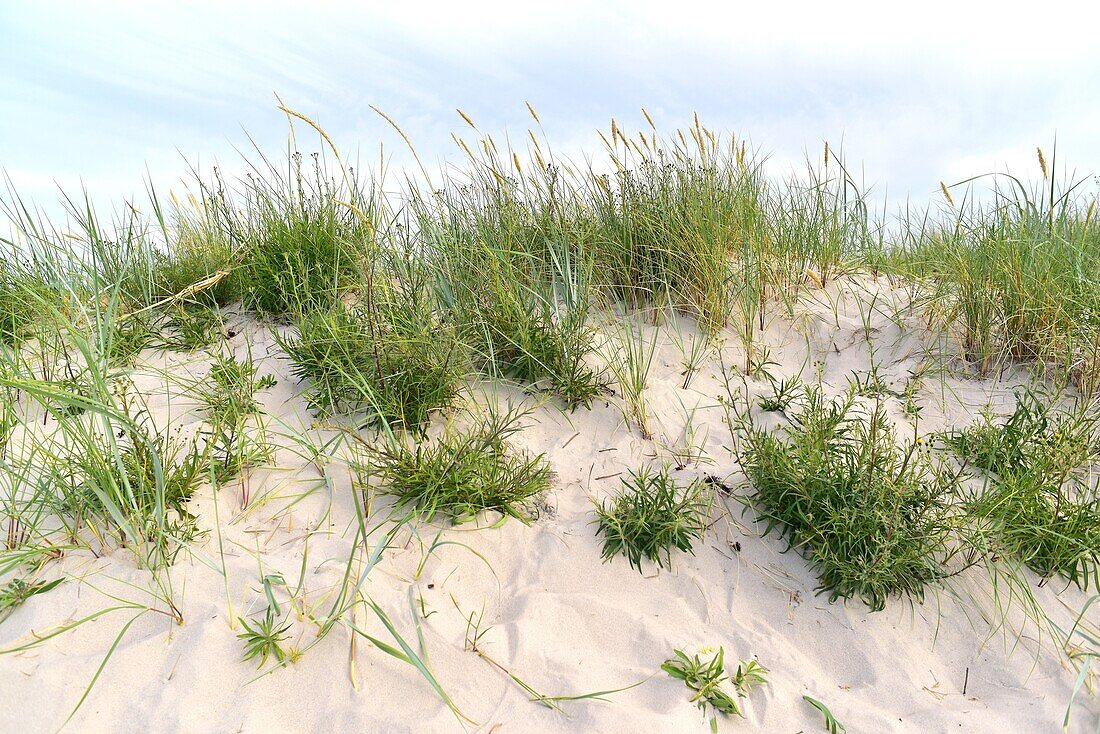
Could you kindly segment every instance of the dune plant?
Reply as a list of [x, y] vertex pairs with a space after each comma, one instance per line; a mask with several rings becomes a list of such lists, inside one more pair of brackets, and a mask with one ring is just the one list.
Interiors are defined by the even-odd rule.
[[[727, 715], [743, 716], [739, 699], [747, 697], [753, 688], [767, 682], [767, 669], [754, 660], [740, 661], [732, 674], [727, 671], [724, 658], [724, 648], [720, 647], [716, 653], [710, 648], [706, 648], [696, 655], [689, 656], [681, 650], [674, 650], [674, 657], [667, 659], [660, 668], [674, 679], [680, 680], [695, 693], [691, 700], [705, 711], [709, 707], [715, 711]], [[718, 731], [717, 717], [711, 716], [711, 731]], [[700, 657], [708, 652], [713, 654], [708, 661]], [[733, 689], [732, 694], [725, 689], [724, 685]]]
[[715, 356], [718, 347], [715, 337], [704, 332], [691, 332], [685, 329], [681, 318], [673, 313], [670, 320], [674, 335], [674, 344], [681, 356], [682, 373], [685, 378], [680, 388], [687, 390], [694, 376], [707, 360]]
[[695, 479], [686, 485], [679, 484], [671, 475], [669, 467], [665, 466], [657, 472], [646, 468], [630, 472], [617, 493], [608, 501], [596, 505], [595, 511], [598, 534], [603, 536], [602, 555], [605, 561], [621, 554], [627, 557], [630, 566], [642, 572], [642, 559], [655, 563], [660, 567], [671, 568], [671, 550], [692, 552], [693, 543], [702, 538], [710, 522], [711, 497], [703, 480]]
[[460, 325], [461, 335], [476, 357], [477, 367], [490, 375], [511, 377], [562, 398], [570, 409], [588, 405], [602, 390], [602, 381], [585, 359], [593, 350], [594, 331], [589, 321], [594, 285], [592, 254], [587, 246], [586, 223], [579, 220], [572, 190], [578, 185], [572, 175], [536, 149], [536, 162], [525, 170], [514, 150], [502, 154], [489, 138], [481, 146], [484, 155], [476, 156], [463, 144], [469, 158], [469, 173], [458, 180], [448, 179], [431, 198], [413, 192], [412, 203], [416, 227], [426, 247], [428, 267], [438, 272], [437, 285], [440, 301]]
[[16, 346], [33, 332], [36, 322], [41, 318], [41, 314], [36, 308], [35, 297], [28, 297], [28, 290], [43, 298], [55, 298], [46, 284], [33, 275], [16, 266], [18, 253], [8, 248], [1, 248], [0, 255], [5, 258], [5, 263], [0, 266], [0, 345]]
[[213, 345], [224, 338], [224, 318], [216, 306], [200, 303], [177, 300], [166, 308], [159, 335], [154, 341], [158, 347], [183, 351], [193, 351]]
[[[262, 407], [257, 398], [258, 393], [274, 387], [277, 383], [272, 375], [258, 376], [258, 370], [250, 352], [244, 360], [238, 360], [233, 354], [217, 356], [211, 368], [206, 383], [200, 384], [193, 392], [210, 426], [206, 439], [211, 451], [211, 460], [217, 469], [217, 475], [224, 480], [235, 476], [245, 469], [271, 460], [273, 450], [267, 439], [266, 427], [262, 419]], [[241, 503], [247, 505], [247, 495]]]
[[243, 220], [238, 226], [245, 242], [240, 268], [245, 306], [263, 315], [285, 317], [319, 308], [329, 307], [360, 282], [361, 259], [373, 246], [369, 216], [372, 202], [345, 168], [332, 177], [320, 156], [315, 156], [310, 166], [303, 166], [303, 156], [295, 150], [290, 155], [287, 170], [282, 173], [273, 165], [247, 179]]
[[373, 310], [356, 306], [338, 306], [330, 310], [317, 310], [303, 315], [297, 324], [297, 336], [277, 338], [293, 365], [290, 372], [305, 382], [305, 393], [312, 408], [321, 413], [344, 413], [362, 409], [367, 411], [370, 420], [419, 431], [432, 412], [449, 407], [456, 398], [467, 365], [466, 355], [452, 327], [414, 302], [376, 303]]
[[645, 680], [619, 688], [567, 695], [549, 695], [541, 692], [521, 678], [517, 674], [500, 663], [485, 650], [482, 641], [491, 628], [481, 626], [484, 620], [484, 610], [467, 614], [458, 606], [458, 602], [452, 598], [456, 608], [466, 621], [464, 649], [475, 654], [487, 663], [505, 675], [534, 702], [560, 713], [565, 713], [564, 703], [581, 702], [588, 700], [609, 701], [608, 696], [640, 686]]
[[124, 316], [119, 318], [111, 334], [106, 351], [111, 364], [118, 366], [130, 366], [142, 350], [154, 344], [157, 340], [153, 324], [144, 315], [128, 317]]
[[65, 578], [59, 578], [48, 581], [29, 582], [22, 578], [15, 578], [0, 587], [0, 623], [12, 614], [15, 609], [34, 596], [47, 593], [62, 583]]
[[824, 703], [807, 695], [803, 695], [803, 699], [822, 715], [824, 723], [824, 729], [830, 734], [841, 734], [847, 731], [846, 726], [839, 721]]
[[765, 412], [784, 412], [788, 410], [796, 399], [805, 394], [805, 388], [800, 379], [795, 377], [790, 379], [772, 380], [773, 394], [761, 397], [758, 402], [760, 409]]
[[866, 263], [874, 270], [878, 265], [883, 245], [882, 231], [870, 211], [867, 191], [850, 173], [845, 163], [843, 153], [826, 144], [820, 166], [816, 161], [807, 160], [804, 174], [790, 176], [782, 186], [773, 187], [774, 194], [769, 200], [770, 209], [765, 219], [771, 252], [765, 252], [765, 267], [780, 268], [777, 278], [795, 283], [808, 283], [822, 288], [857, 263]]
[[[923, 279], [924, 293], [918, 304], [926, 308], [934, 323], [955, 328], [966, 358], [980, 369], [988, 370], [1004, 359], [1037, 360], [1059, 366], [1088, 391], [1096, 387], [1098, 309], [1100, 305], [1100, 262], [1095, 256], [1095, 244], [1100, 228], [1096, 215], [1096, 197], [1083, 192], [1087, 179], [1066, 177], [1058, 172], [1056, 155], [1050, 161], [1038, 150], [1041, 178], [1035, 185], [1009, 173], [978, 176], [943, 188], [945, 204], [939, 216], [926, 213], [902, 220], [898, 245], [890, 255], [889, 266], [902, 273]], [[988, 196], [975, 188], [989, 183]]]
[[953, 478], [921, 449], [921, 440], [901, 446], [880, 402], [875, 402], [862, 416], [850, 394], [844, 401], [826, 398], [817, 387], [808, 387], [806, 404], [787, 427], [771, 432], [744, 425], [741, 462], [753, 486], [753, 499], [765, 524], [765, 535], [775, 529], [786, 536], [789, 548], [798, 548], [819, 572], [822, 592], [827, 592], [831, 601], [859, 597], [873, 610], [881, 610], [889, 597], [900, 594], [922, 599], [925, 588], [949, 575], [945, 562], [951, 554], [953, 533], [959, 522], [949, 497]]
[[277, 663], [282, 665], [293, 659], [295, 652], [284, 650], [283, 644], [288, 637], [291, 624], [287, 622], [275, 597], [274, 587], [287, 585], [280, 574], [267, 574], [261, 579], [267, 603], [263, 616], [251, 619], [238, 618], [243, 631], [237, 635], [244, 646], [243, 661], [258, 660], [258, 667], [262, 668], [270, 657], [274, 657]]
[[213, 424], [235, 426], [250, 417], [259, 414], [262, 409], [256, 394], [277, 385], [275, 376], [268, 374], [259, 377], [259, 370], [250, 353], [241, 361], [234, 354], [220, 355], [215, 358], [208, 375], [209, 384], [200, 386], [195, 392], [204, 413]]
[[173, 196], [173, 234], [165, 251], [157, 259], [151, 275], [157, 299], [177, 299], [208, 307], [226, 306], [242, 298], [243, 281], [241, 264], [243, 243], [233, 244], [234, 235], [237, 231], [229, 197], [219, 175], [215, 173], [212, 182], [201, 186], [201, 199], [189, 194], [183, 202]]
[[634, 324], [630, 319], [608, 325], [609, 335], [604, 344], [603, 354], [608, 370], [613, 377], [623, 402], [623, 417], [632, 422], [645, 439], [652, 439], [653, 435], [649, 419], [649, 408], [644, 394], [657, 350], [659, 330], [648, 333], [644, 327]]
[[[9, 361], [6, 375], [0, 374], [1, 388], [21, 393], [27, 402], [24, 411], [36, 407], [56, 420], [56, 431], [24, 431], [18, 453], [8, 458], [8, 465], [36, 490], [12, 512], [22, 518], [37, 516], [33, 504], [47, 501], [55, 522], [52, 535], [102, 544], [113, 538], [122, 545], [131, 546], [140, 561], [156, 569], [168, 563], [198, 531], [186, 506], [193, 490], [203, 481], [207, 457], [197, 446], [179, 441], [153, 424], [141, 398], [127, 381], [111, 378], [109, 355], [98, 350], [100, 342], [74, 331], [68, 334], [84, 366], [75, 378], [62, 380], [43, 379], [18, 360]], [[40, 526], [37, 534], [50, 533]]]
[[438, 516], [446, 517], [456, 524], [476, 520], [482, 512], [498, 514], [501, 522], [513, 517], [527, 523], [535, 518], [534, 499], [550, 487], [551, 470], [543, 455], [532, 456], [518, 452], [509, 446], [508, 439], [522, 429], [521, 422], [526, 410], [510, 407], [504, 410], [491, 408], [466, 429], [452, 423], [437, 440], [413, 443], [393, 435], [378, 445], [360, 440], [364, 460], [360, 467], [379, 479], [384, 492], [396, 496], [399, 506], [407, 506], [422, 520], [430, 522]]
[[[592, 350], [594, 330], [589, 322], [587, 302], [575, 283], [559, 280], [525, 282], [512, 267], [497, 262], [480, 270], [472, 269], [470, 281], [461, 285], [472, 303], [459, 304], [458, 318], [462, 321], [464, 338], [470, 343], [485, 371], [514, 378], [560, 397], [570, 409], [588, 405], [602, 390], [602, 381], [584, 359]], [[482, 260], [492, 262], [496, 255], [487, 255]]]
[[592, 233], [596, 276], [603, 292], [631, 307], [671, 303], [697, 317], [705, 330], [712, 333], [728, 323], [738, 284], [733, 282], [742, 250], [752, 239], [758, 215], [764, 210], [765, 186], [761, 171], [762, 161], [736, 137], [725, 138], [702, 126], [697, 117], [693, 126], [670, 139], [661, 139], [649, 117], [650, 129], [634, 137], [613, 121], [608, 135], [600, 134], [616, 171], [610, 176], [589, 171], [584, 186], [594, 225]]
[[1012, 555], [1045, 578], [1059, 575], [1084, 588], [1100, 582], [1097, 575], [1100, 562], [1100, 494], [1087, 465], [1097, 457], [1096, 430], [1097, 418], [1088, 408], [1066, 411], [1055, 408], [1057, 397], [1026, 391], [1018, 393], [1015, 411], [1001, 421], [987, 412], [968, 428], [946, 434], [945, 441], [956, 453], [982, 471], [983, 481], [979, 490], [969, 493], [967, 502], [979, 544], [991, 543], [988, 552]]

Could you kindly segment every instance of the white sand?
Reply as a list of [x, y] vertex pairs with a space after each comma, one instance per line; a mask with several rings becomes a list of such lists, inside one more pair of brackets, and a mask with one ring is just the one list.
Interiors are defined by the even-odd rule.
[[[533, 452], [545, 452], [557, 475], [542, 516], [529, 527], [513, 520], [498, 528], [466, 526], [444, 530], [443, 538], [470, 546], [446, 545], [431, 554], [419, 579], [413, 577], [439, 527], [421, 527], [419, 540], [405, 531], [364, 589], [415, 645], [414, 617], [421, 616], [426, 650], [436, 675], [479, 732], [707, 732], [710, 725], [683, 685], [658, 670], [673, 650], [723, 645], [730, 659], [755, 657], [770, 670], [769, 683], [745, 701], [746, 719], [719, 718], [722, 731], [822, 732], [821, 716], [801, 699], [804, 693], [825, 702], [850, 732], [1052, 732], [1060, 729], [1075, 677], [1047, 638], [1036, 648], [1034, 627], [1025, 627], [1023, 639], [990, 631], [990, 584], [980, 571], [956, 581], [964, 606], [943, 590], [917, 605], [893, 598], [884, 612], [870, 613], [861, 602], [833, 603], [815, 594], [816, 578], [778, 536], [759, 537], [760, 529], [734, 500], [716, 504], [713, 526], [693, 555], [676, 554], [672, 571], [635, 572], [622, 557], [603, 564], [590, 506], [616, 488], [618, 473], [652, 461], [663, 445], [681, 444], [688, 412], [710, 463], [683, 469], [683, 475], [716, 474], [740, 491], [744, 483], [729, 450], [731, 439], [716, 398], [723, 390], [718, 360], [711, 358], [685, 391], [672, 328], [664, 327], [648, 393], [657, 441], [645, 441], [625, 424], [615, 399], [568, 415], [551, 405], [537, 408], [515, 443]], [[245, 663], [231, 618], [259, 614], [266, 606], [259, 578], [279, 571], [293, 588], [302, 576], [304, 602], [326, 613], [351, 549], [353, 513], [346, 470], [333, 466], [333, 487], [324, 487], [314, 466], [284, 447], [276, 469], [256, 472], [248, 481], [252, 503], [241, 512], [239, 490], [223, 490], [218, 500], [227, 577], [222, 579], [211, 489], [200, 490], [192, 506], [207, 534], [170, 572], [184, 623], [145, 613], [129, 629], [66, 732], [462, 731], [462, 726], [417, 672], [358, 639], [353, 651], [348, 630], [339, 627], [293, 665], [256, 679], [255, 663]], [[939, 349], [914, 317], [897, 327], [892, 309], [905, 303], [904, 292], [862, 278], [810, 295], [792, 318], [773, 311], [766, 337], [778, 376], [814, 377], [814, 360], [823, 360], [822, 385], [837, 395], [854, 371], [866, 372], [871, 348], [881, 373], [896, 390]], [[0, 656], [0, 732], [48, 732], [62, 725], [133, 611], [120, 609], [24, 653]], [[138, 569], [129, 550], [116, 550], [99, 558], [77, 551], [46, 568], [43, 579], [65, 574], [70, 581], [26, 603], [0, 626], [0, 649], [117, 603], [104, 594], [148, 604], [149, 573]], [[968, 423], [985, 404], [1010, 408], [1013, 388], [1028, 379], [1022, 370], [986, 380], [944, 375], [934, 367], [921, 388], [921, 433]], [[280, 384], [262, 398], [270, 415], [294, 427], [308, 426], [312, 419], [266, 328], [249, 322], [231, 343], [242, 355], [250, 342], [263, 370], [276, 373]], [[552, 695], [576, 694], [647, 682], [602, 701], [565, 702], [563, 714], [541, 707], [496, 668], [464, 648], [468, 614], [484, 612], [482, 650], [539, 691]], [[153, 374], [139, 379], [160, 422], [195, 430], [200, 419]], [[1098, 696], [1083, 689], [1074, 705], [1071, 731], [1094, 731], [1100, 711]], [[1079, 609], [1087, 596], [1054, 583], [1036, 592], [1050, 610]], [[205, 374], [201, 356], [145, 354], [149, 366], [172, 365], [171, 375]], [[314, 626], [295, 618], [291, 645], [303, 647], [314, 639]], [[741, 364], [743, 351], [732, 334], [720, 348], [727, 365]], [[734, 377], [737, 391], [770, 392], [767, 383]], [[534, 400], [515, 387], [498, 386], [496, 399]], [[877, 293], [868, 343], [860, 314], [872, 303], [868, 293]], [[388, 642], [383, 626], [363, 614], [359, 622]], [[378, 498], [373, 516], [383, 519], [391, 500]], [[891, 416], [904, 423], [900, 401], [891, 398]]]

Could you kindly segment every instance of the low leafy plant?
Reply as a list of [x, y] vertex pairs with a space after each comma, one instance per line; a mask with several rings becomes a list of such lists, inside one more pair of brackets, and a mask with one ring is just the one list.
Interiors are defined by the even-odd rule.
[[287, 655], [280, 644], [290, 636], [286, 633], [290, 627], [290, 623], [284, 624], [277, 621], [269, 609], [262, 618], [249, 620], [242, 618], [238, 618], [244, 630], [238, 636], [244, 643], [245, 648], [243, 661], [258, 659], [258, 667], [262, 668], [266, 663], [269, 656], [274, 656], [279, 663], [283, 663], [287, 659]]
[[[701, 658], [702, 654], [713, 652], [713, 648], [704, 649], [700, 653], [690, 657], [680, 649], [674, 650], [674, 657], [667, 659], [660, 668], [670, 676], [681, 681], [695, 693], [690, 700], [705, 711], [708, 706], [723, 714], [743, 716], [738, 699], [747, 697], [753, 688], [767, 682], [767, 670], [754, 660], [740, 661], [732, 676], [727, 673], [724, 658], [724, 649], [720, 647], [708, 661]], [[711, 716], [711, 730], [717, 732], [717, 717]], [[736, 697], [722, 687], [727, 683], [731, 686]]]
[[262, 617], [253, 619], [237, 618], [244, 630], [236, 636], [242, 640], [245, 648], [243, 658], [245, 662], [258, 659], [258, 667], [262, 668], [266, 663], [268, 658], [273, 656], [280, 665], [292, 659], [292, 654], [284, 650], [282, 644], [289, 636], [290, 623], [281, 620], [281, 610], [274, 594], [274, 587], [278, 585], [286, 586], [282, 576], [277, 574], [268, 574], [263, 577], [262, 582], [268, 604]]
[[644, 468], [623, 479], [620, 491], [609, 501], [596, 506], [597, 533], [604, 537], [602, 555], [606, 561], [620, 554], [625, 555], [630, 565], [641, 572], [643, 559], [656, 563], [659, 567], [671, 568], [671, 550], [692, 552], [692, 544], [704, 534], [710, 519], [710, 495], [704, 483], [697, 478], [686, 486], [679, 485], [671, 476], [668, 466], [657, 472]]
[[808, 388], [806, 407], [794, 418], [791, 426], [771, 433], [748, 426], [745, 431], [742, 464], [754, 487], [754, 498], [766, 525], [765, 534], [777, 529], [786, 536], [789, 547], [800, 549], [817, 569], [821, 579], [820, 591], [828, 591], [830, 601], [858, 596], [874, 610], [881, 610], [891, 595], [909, 595], [922, 599], [925, 587], [947, 576], [944, 562], [951, 553], [951, 537], [959, 522], [949, 497], [953, 479], [921, 449], [921, 441], [900, 445], [880, 403], [875, 403], [868, 416], [857, 415], [853, 396], [841, 401], [824, 398], [819, 388]]
[[785, 412], [803, 391], [803, 385], [797, 377], [789, 380], [772, 381], [773, 395], [761, 397], [758, 404], [763, 412]]
[[140, 316], [132, 316], [119, 320], [110, 334], [110, 341], [105, 351], [111, 363], [115, 365], [130, 365], [142, 350], [154, 344], [156, 337], [153, 327], [147, 318]]
[[379, 447], [363, 442], [367, 457], [365, 468], [380, 479], [387, 493], [397, 496], [398, 505], [411, 507], [423, 520], [431, 522], [438, 515], [446, 516], [456, 524], [473, 520], [482, 512], [499, 513], [502, 521], [514, 517], [526, 523], [534, 518], [533, 499], [550, 487], [551, 470], [543, 455], [529, 456], [514, 452], [508, 445], [508, 439], [521, 429], [522, 409], [510, 408], [502, 413], [492, 409], [473, 426], [463, 432], [452, 424], [438, 440], [413, 444], [396, 436]]
[[239, 361], [234, 354], [216, 356], [208, 374], [210, 384], [202, 386], [195, 392], [201, 408], [213, 424], [236, 426], [249, 417], [260, 414], [261, 406], [256, 395], [275, 386], [278, 380], [272, 375], [257, 376], [259, 371], [250, 354], [246, 360]]
[[857, 395], [872, 398], [880, 397], [893, 394], [888, 381], [881, 374], [877, 363], [872, 362], [869, 369], [866, 373], [853, 372], [849, 382], [850, 389]]

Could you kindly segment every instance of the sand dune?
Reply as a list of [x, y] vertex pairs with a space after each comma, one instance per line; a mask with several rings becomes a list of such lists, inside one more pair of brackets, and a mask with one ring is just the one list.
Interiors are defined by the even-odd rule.
[[[190, 503], [204, 534], [180, 554], [169, 575], [183, 623], [133, 607], [156, 603], [146, 591], [154, 581], [127, 549], [74, 550], [45, 568], [43, 577], [65, 576], [70, 581], [21, 605], [0, 627], [0, 649], [107, 608], [119, 608], [28, 651], [0, 657], [0, 731], [57, 731], [98, 672], [98, 679], [64, 731], [268, 732], [272, 731], [705, 732], [711, 725], [683, 685], [658, 670], [673, 651], [722, 646], [730, 658], [755, 659], [769, 670], [768, 682], [744, 700], [745, 718], [719, 717], [720, 731], [824, 731], [821, 715], [802, 699], [806, 694], [825, 703], [850, 732], [1058, 732], [1073, 694], [1075, 676], [1054, 643], [1016, 611], [1001, 628], [989, 578], [971, 569], [917, 604], [895, 598], [877, 613], [857, 601], [829, 603], [804, 559], [777, 535], [761, 536], [762, 527], [737, 498], [718, 492], [711, 526], [693, 554], [675, 553], [671, 571], [647, 565], [640, 575], [620, 557], [603, 563], [591, 508], [617, 488], [624, 471], [696, 453], [677, 474], [716, 477], [739, 494], [745, 490], [721, 398], [752, 400], [771, 391], [770, 383], [735, 371], [744, 354], [736, 336], [727, 332], [686, 388], [678, 340], [701, 337], [689, 322], [632, 315], [659, 343], [646, 394], [655, 439], [646, 441], [625, 418], [616, 395], [574, 412], [511, 384], [470, 382], [465, 403], [525, 404], [532, 409], [514, 442], [519, 449], [545, 454], [555, 473], [552, 488], [540, 501], [537, 521], [404, 524], [363, 587], [408, 641], [421, 640], [429, 666], [469, 723], [454, 715], [420, 673], [339, 627], [319, 642], [308, 614], [326, 611], [352, 557], [356, 572], [366, 556], [353, 554], [354, 492], [344, 449], [314, 462], [288, 437], [301, 430], [316, 439], [338, 435], [314, 421], [267, 325], [237, 314], [229, 346], [278, 378], [277, 387], [261, 395], [271, 436], [280, 446], [274, 462], [214, 495], [207, 486]], [[967, 424], [985, 406], [1011, 409], [1014, 388], [1036, 379], [1021, 367], [979, 378], [939, 355], [944, 339], [904, 309], [908, 291], [861, 275], [804, 294], [791, 314], [773, 313], [764, 334], [775, 379], [799, 375], [837, 396], [873, 365], [897, 393], [915, 373], [928, 376], [916, 391], [922, 434]], [[135, 381], [159, 425], [193, 433], [202, 422], [181, 387], [187, 376], [202, 377], [209, 363], [207, 356], [145, 352]], [[275, 593], [291, 612], [288, 646], [303, 651], [293, 664], [261, 670], [242, 660], [239, 622], [267, 606], [261, 578], [280, 573], [297, 601], [280, 586]], [[1050, 613], [1065, 622], [1088, 596], [1057, 581], [1039, 588], [1031, 587]], [[501, 667], [547, 696], [566, 696], [638, 685], [598, 700], [561, 701], [560, 711], [536, 703]], [[1100, 713], [1100, 701], [1085, 689], [1074, 699], [1071, 731], [1093, 731]], [[389, 527], [391, 499], [379, 493], [372, 499], [373, 544]], [[913, 426], [899, 397], [889, 396], [886, 409], [904, 433]], [[363, 612], [357, 623], [393, 645], [378, 617]], [[467, 649], [473, 619], [482, 655]], [[764, 426], [784, 419], [755, 411]]]

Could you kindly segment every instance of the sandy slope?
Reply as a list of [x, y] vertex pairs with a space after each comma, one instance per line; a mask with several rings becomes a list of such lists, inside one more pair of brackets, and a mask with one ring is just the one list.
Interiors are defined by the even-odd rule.
[[[442, 538], [462, 542], [438, 548], [424, 561], [437, 526], [402, 533], [365, 588], [411, 641], [416, 639], [414, 616], [420, 616], [431, 665], [462, 711], [485, 732], [571, 731], [643, 732], [708, 731], [708, 723], [681, 685], [657, 670], [673, 649], [723, 645], [729, 657], [755, 657], [770, 670], [770, 683], [748, 700], [745, 720], [721, 719], [721, 731], [822, 731], [821, 716], [801, 700], [804, 693], [825, 701], [850, 732], [1058, 731], [1075, 678], [1048, 646], [1036, 657], [1033, 627], [1010, 655], [1015, 636], [989, 635], [989, 583], [978, 572], [957, 582], [965, 606], [944, 591], [915, 606], [895, 599], [879, 614], [858, 603], [834, 604], [815, 594], [816, 579], [775, 535], [762, 539], [750, 513], [728, 497], [717, 504], [712, 528], [694, 556], [677, 555], [672, 571], [637, 573], [623, 559], [602, 563], [590, 509], [617, 486], [619, 474], [683, 444], [688, 414], [707, 461], [684, 468], [683, 474], [712, 474], [742, 486], [717, 397], [725, 392], [718, 358], [710, 360], [685, 390], [674, 330], [664, 327], [648, 393], [658, 441], [645, 441], [625, 424], [615, 400], [567, 415], [552, 405], [536, 407], [517, 443], [530, 451], [546, 453], [557, 475], [538, 521], [528, 527], [513, 520], [498, 528], [463, 526], [445, 531]], [[240, 662], [242, 647], [229, 620], [263, 611], [262, 574], [280, 572], [295, 587], [301, 577], [305, 605], [326, 610], [350, 552], [352, 512], [348, 472], [333, 463], [329, 483], [283, 439], [277, 469], [259, 471], [247, 480], [251, 504], [242, 512], [239, 487], [218, 497], [227, 578], [222, 578], [213, 500], [207, 488], [192, 503], [207, 533], [190, 555], [184, 552], [170, 574], [185, 622], [179, 627], [157, 613], [137, 617], [67, 732], [461, 731], [463, 727], [414, 669], [337, 630], [289, 667], [258, 678], [254, 665]], [[819, 372], [825, 389], [839, 395], [854, 371], [866, 372], [872, 352], [881, 372], [899, 392], [911, 373], [930, 366], [920, 389], [921, 432], [967, 423], [983, 405], [1011, 406], [1013, 387], [1027, 380], [1023, 372], [980, 380], [947, 373], [929, 334], [912, 318], [895, 324], [892, 309], [905, 303], [904, 292], [864, 278], [811, 295], [791, 314], [774, 314], [766, 332], [776, 377]], [[133, 612], [120, 609], [29, 652], [0, 657], [0, 731], [56, 731]], [[47, 578], [63, 572], [73, 580], [29, 601], [0, 626], [0, 647], [117, 603], [105, 594], [145, 602], [149, 577], [126, 550], [100, 556], [74, 552], [47, 570]], [[249, 347], [281, 381], [264, 399], [274, 432], [311, 425], [304, 402], [266, 328], [246, 321], [230, 344], [242, 353]], [[464, 648], [469, 613], [483, 614], [481, 649], [536, 689], [554, 696], [646, 683], [601, 701], [566, 702], [562, 714], [537, 705], [499, 670]], [[159, 374], [138, 378], [159, 420], [193, 432], [200, 420]], [[172, 381], [206, 372], [200, 356], [145, 354], [148, 365], [168, 368]], [[1100, 714], [1100, 701], [1083, 691], [1074, 707], [1074, 731], [1092, 731]], [[1075, 590], [1044, 588], [1038, 592], [1051, 608], [1080, 605], [1084, 597]], [[486, 386], [496, 400], [537, 401], [513, 386]], [[736, 377], [735, 394], [764, 395], [768, 384]], [[722, 361], [731, 366], [744, 358], [732, 335], [721, 346]], [[313, 640], [313, 627], [296, 620], [294, 645], [305, 646]], [[390, 501], [378, 497], [373, 514], [381, 522]], [[384, 638], [382, 625], [363, 616], [360, 622]], [[891, 398], [891, 416], [905, 422], [899, 401]]]

